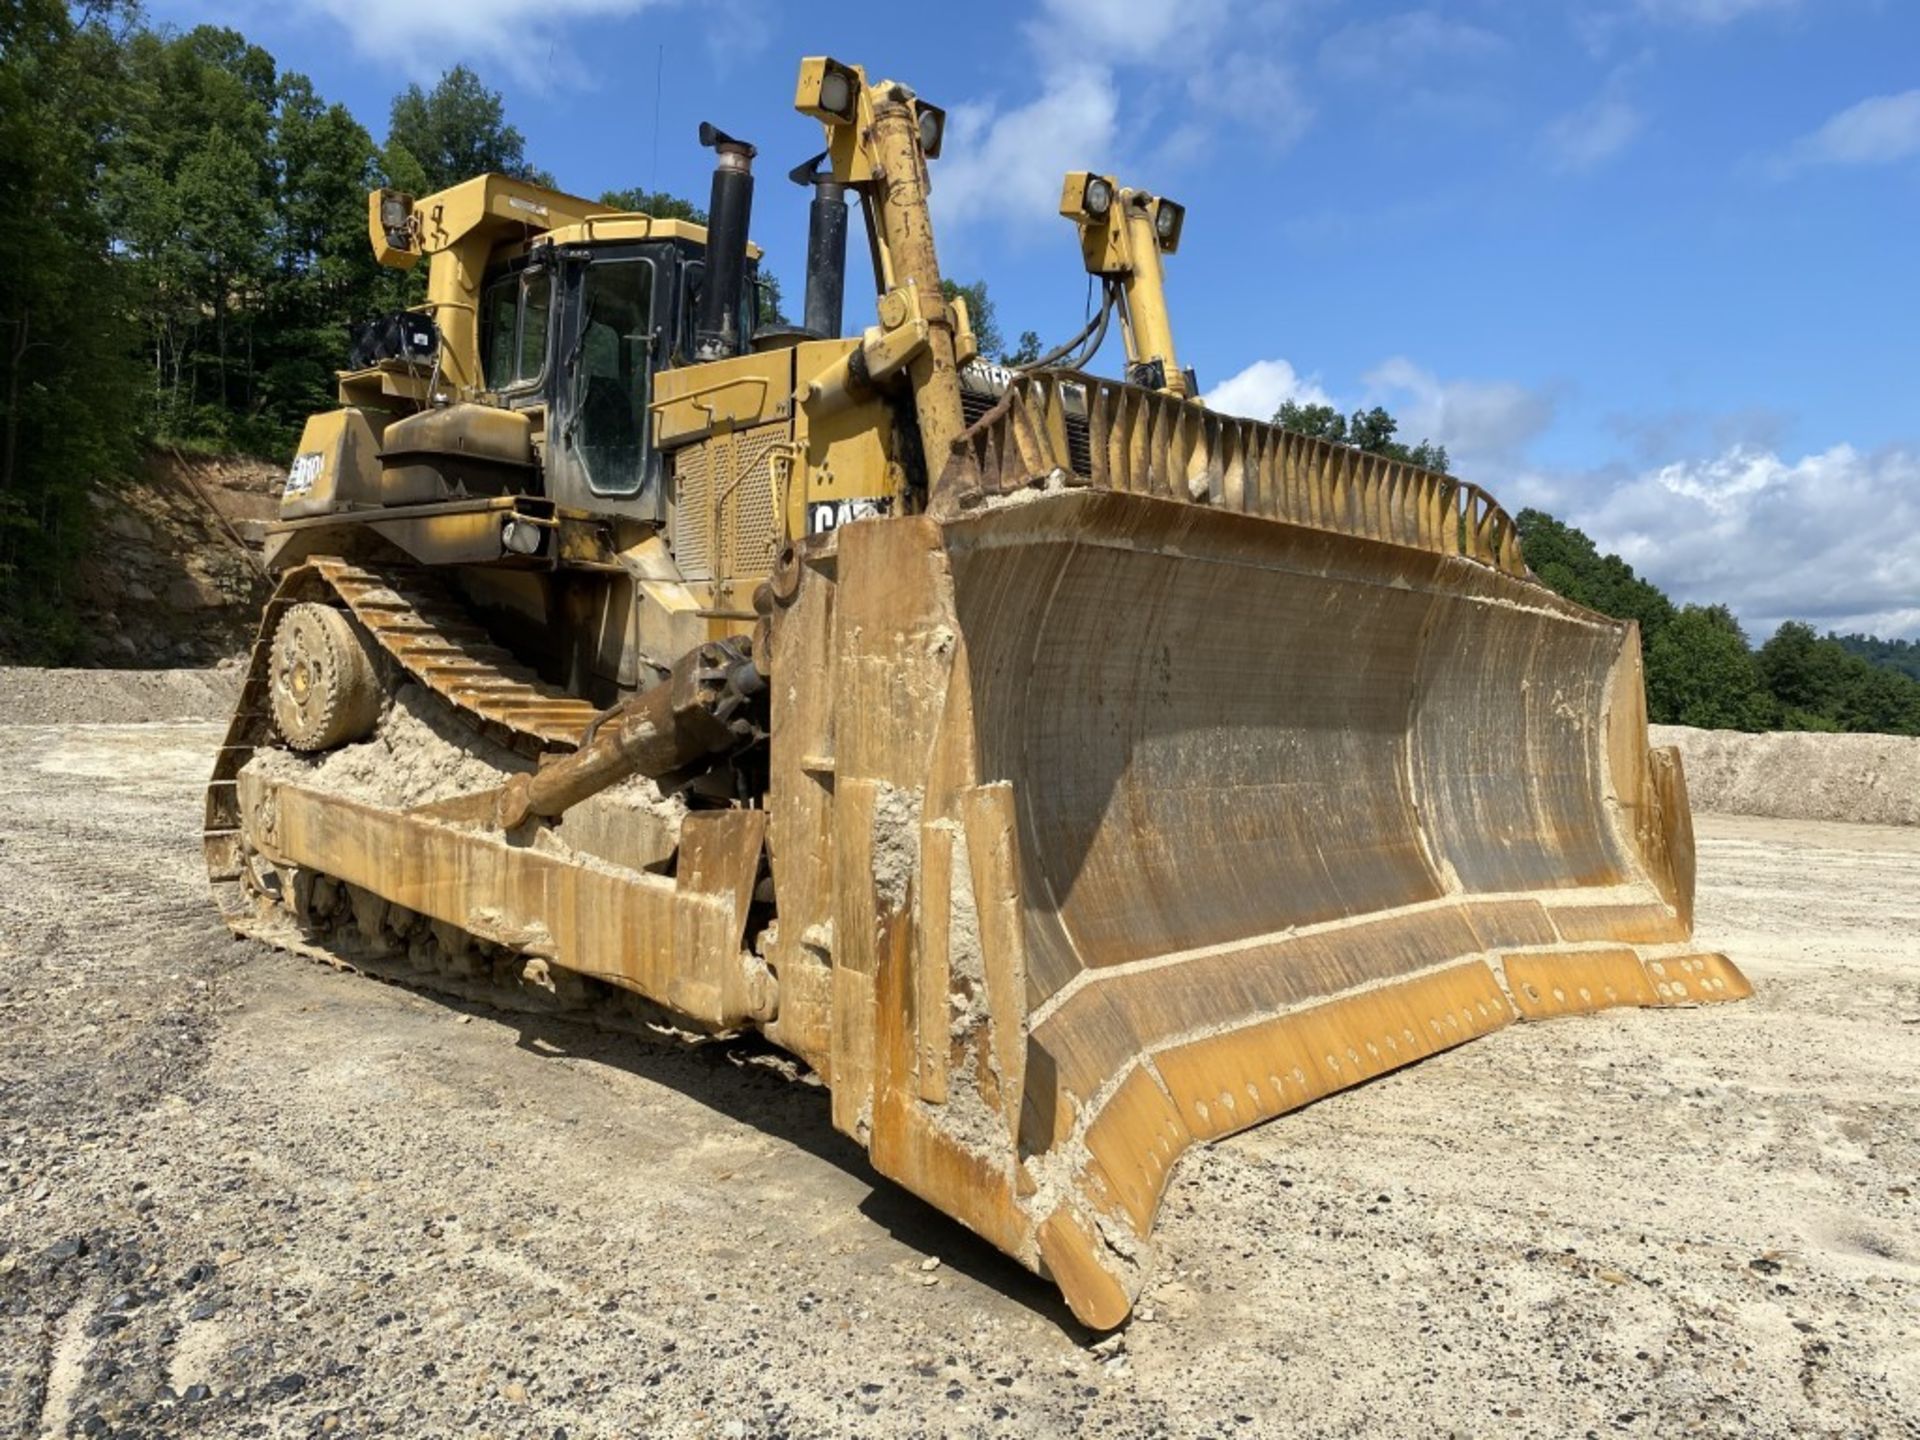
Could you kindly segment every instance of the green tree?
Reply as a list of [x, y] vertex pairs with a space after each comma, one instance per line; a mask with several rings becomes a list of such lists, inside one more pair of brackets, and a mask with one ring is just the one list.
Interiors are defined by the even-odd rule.
[[1617, 554], [1600, 555], [1593, 541], [1583, 532], [1535, 509], [1526, 509], [1515, 518], [1526, 559], [1538, 578], [1557, 593], [1604, 614], [1639, 622], [1644, 643], [1649, 644], [1674, 617], [1676, 608], [1663, 592], [1640, 577]]
[[1763, 685], [1759, 668], [1738, 621], [1725, 607], [1688, 605], [1679, 610], [1645, 646], [1645, 672], [1649, 712], [1657, 722], [1718, 729], [1763, 730], [1778, 722], [1778, 707]]
[[1444, 447], [1423, 439], [1418, 445], [1409, 446], [1393, 438], [1399, 429], [1397, 420], [1378, 405], [1370, 410], [1355, 409], [1349, 417], [1327, 404], [1306, 404], [1288, 399], [1275, 414], [1272, 421], [1283, 428], [1444, 474], [1449, 473], [1450, 459]]
[[391, 185], [417, 194], [436, 191], [485, 173], [500, 173], [551, 187], [554, 179], [526, 161], [524, 135], [507, 121], [501, 93], [488, 89], [473, 70], [461, 63], [446, 71], [429, 92], [415, 83], [393, 99], [382, 165]]
[[1865, 634], [1851, 633], [1844, 635], [1829, 634], [1828, 638], [1874, 665], [1892, 670], [1920, 682], [1920, 642], [1899, 639], [1887, 640]]
[[1002, 336], [997, 323], [994, 303], [988, 293], [985, 280], [977, 280], [963, 284], [948, 278], [942, 278], [941, 285], [943, 297], [950, 303], [956, 298], [964, 299], [979, 354], [984, 358], [1001, 352]]
[[364, 237], [365, 194], [376, 177], [372, 140], [343, 107], [324, 102], [304, 75], [278, 73], [271, 56], [233, 31], [201, 27], [180, 37], [135, 31], [125, 45], [118, 146], [103, 174], [103, 201], [150, 365], [148, 433], [174, 443], [231, 447], [275, 455], [289, 449], [304, 415], [327, 404], [350, 326], [374, 311], [406, 303], [416, 282], [376, 268]]
[[1920, 734], [1920, 683], [1889, 669], [1875, 666], [1832, 637], [1821, 638], [1805, 623], [1787, 622], [1761, 647], [1756, 662], [1770, 692], [1778, 700], [1790, 728]]
[[[603, 190], [598, 202], [609, 209], [625, 213], [644, 214], [657, 219], [677, 219], [704, 226], [708, 223], [708, 212], [685, 198], [662, 191], [649, 191], [642, 187]], [[784, 308], [784, 296], [779, 278], [763, 265], [757, 273], [757, 323], [762, 327], [786, 326], [792, 323]]]
[[177, 37], [136, 30], [125, 47], [117, 145], [103, 174], [103, 201], [153, 373], [147, 423], [156, 435], [226, 441], [232, 416], [252, 403], [254, 322], [271, 270], [273, 170], [270, 141], [279, 82], [272, 57], [233, 31], [203, 26]]
[[777, 275], [763, 268], [756, 273], [757, 325], [762, 328], [783, 327], [792, 323], [784, 308], [784, 300], [781, 284]]
[[1011, 366], [1021, 366], [1030, 365], [1040, 358], [1042, 351], [1042, 342], [1038, 333], [1031, 330], [1021, 331], [1019, 341], [1013, 350], [1002, 355], [1001, 362]]
[[1021, 332], [1018, 342], [1010, 351], [1005, 347], [1003, 333], [999, 326], [995, 304], [983, 278], [962, 284], [951, 279], [942, 279], [942, 295], [950, 302], [957, 297], [964, 298], [980, 356], [1006, 366], [1029, 365], [1041, 356], [1043, 343], [1039, 334], [1030, 330]]
[[120, 317], [126, 299], [110, 256], [111, 238], [96, 201], [117, 128], [120, 44], [116, 28], [132, 19], [129, 7], [98, 4], [77, 15], [63, 0], [0, 0], [0, 652], [55, 661], [71, 656], [80, 638], [66, 606], [67, 578], [88, 537], [91, 486], [119, 475], [132, 463], [134, 415], [128, 399], [139, 389], [130, 336]]
[[273, 177], [273, 265], [262, 299], [255, 399], [263, 425], [279, 429], [286, 444], [301, 417], [328, 404], [347, 332], [354, 323], [377, 311], [400, 308], [407, 300], [407, 276], [376, 266], [364, 234], [365, 194], [377, 182], [376, 151], [370, 136], [341, 105], [322, 102], [305, 76], [289, 72], [281, 78], [269, 149]]
[[599, 196], [599, 203], [611, 210], [648, 215], [656, 219], [678, 219], [704, 226], [708, 220], [708, 213], [688, 199], [665, 192], [651, 192], [642, 187], [606, 190]]

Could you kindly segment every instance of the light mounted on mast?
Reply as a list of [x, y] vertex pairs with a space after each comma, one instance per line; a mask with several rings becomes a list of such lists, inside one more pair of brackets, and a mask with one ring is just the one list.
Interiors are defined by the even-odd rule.
[[1128, 381], [1183, 398], [1195, 398], [1197, 387], [1191, 374], [1178, 366], [1165, 294], [1162, 256], [1176, 252], [1184, 226], [1185, 206], [1142, 190], [1120, 187], [1113, 177], [1080, 170], [1066, 175], [1059, 212], [1077, 224], [1085, 266], [1089, 273], [1120, 284], [1125, 296], [1125, 327]]

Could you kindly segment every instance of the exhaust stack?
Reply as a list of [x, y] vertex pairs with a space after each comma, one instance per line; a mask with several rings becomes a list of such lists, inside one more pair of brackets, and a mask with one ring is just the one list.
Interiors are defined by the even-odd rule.
[[848, 217], [845, 201], [846, 185], [820, 166], [829, 158], [826, 151], [790, 171], [789, 178], [798, 185], [812, 187], [814, 194], [809, 215], [806, 279], [803, 324], [807, 331], [821, 339], [838, 339], [842, 332]]
[[695, 325], [695, 359], [703, 362], [727, 358], [741, 352], [740, 305], [747, 253], [753, 186], [751, 167], [757, 149], [703, 121], [698, 132], [701, 145], [717, 151], [710, 196], [705, 273]]

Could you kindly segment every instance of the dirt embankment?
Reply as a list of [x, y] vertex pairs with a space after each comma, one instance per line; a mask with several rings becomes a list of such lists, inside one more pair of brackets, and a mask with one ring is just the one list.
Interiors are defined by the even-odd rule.
[[1672, 726], [1653, 726], [1652, 744], [1679, 746], [1694, 811], [1854, 823], [1920, 825], [1920, 737], [1794, 733], [1750, 734]]
[[258, 562], [266, 524], [276, 516], [284, 471], [277, 465], [253, 459], [196, 459], [155, 451], [132, 480], [92, 492], [95, 520], [92, 547], [76, 573], [76, 607], [88, 633], [84, 659], [99, 666], [209, 665], [243, 652], [251, 639], [268, 590]]

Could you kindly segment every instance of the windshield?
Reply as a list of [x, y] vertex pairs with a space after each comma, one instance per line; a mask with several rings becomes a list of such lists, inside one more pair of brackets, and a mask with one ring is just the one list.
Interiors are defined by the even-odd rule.
[[481, 304], [481, 346], [486, 386], [497, 392], [538, 383], [544, 373], [552, 289], [551, 272], [543, 267], [534, 267], [498, 278], [486, 287]]

